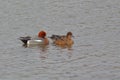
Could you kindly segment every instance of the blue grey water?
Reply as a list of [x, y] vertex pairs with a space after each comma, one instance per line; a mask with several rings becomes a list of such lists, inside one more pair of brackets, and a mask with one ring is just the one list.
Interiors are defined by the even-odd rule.
[[[120, 78], [120, 0], [0, 0], [0, 80], [119, 80]], [[73, 40], [75, 42], [71, 49], [58, 47], [53, 45], [51, 39], [49, 45], [45, 47], [32, 47], [26, 48], [22, 46], [22, 42], [17, 39], [21, 36], [25, 36], [29, 35], [32, 36], [36, 35], [40, 30], [44, 30], [47, 32], [47, 36], [51, 36], [53, 34], [65, 34], [70, 30], [74, 36]]]

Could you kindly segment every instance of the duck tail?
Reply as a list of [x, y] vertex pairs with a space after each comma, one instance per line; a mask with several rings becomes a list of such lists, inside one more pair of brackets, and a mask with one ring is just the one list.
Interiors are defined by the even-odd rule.
[[27, 44], [27, 41], [32, 39], [30, 38], [32, 37], [26, 36], [28, 37], [20, 37], [19, 40], [20, 40], [25, 44]]

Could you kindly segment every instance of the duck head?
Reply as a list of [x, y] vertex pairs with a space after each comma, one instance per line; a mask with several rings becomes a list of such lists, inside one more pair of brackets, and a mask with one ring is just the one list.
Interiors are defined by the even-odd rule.
[[46, 34], [46, 32], [45, 31], [41, 31], [38, 33], [38, 37], [41, 38], [45, 38]]
[[69, 38], [73, 37], [72, 32], [68, 32], [67, 34], [67, 38]]

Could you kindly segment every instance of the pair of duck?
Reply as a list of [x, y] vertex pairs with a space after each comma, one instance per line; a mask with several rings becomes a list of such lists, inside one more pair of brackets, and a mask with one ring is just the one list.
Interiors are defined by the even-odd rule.
[[[40, 45], [38, 44], [42, 45], [40, 44], [44, 45], [48, 45], [49, 43], [49, 41], [47, 37], [45, 36], [47, 35], [45, 31], [40, 31], [38, 34], [37, 38], [33, 38], [29, 36], [25, 37], [21, 37], [19, 38], [24, 44], [25, 45], [35, 44]], [[72, 32], [69, 32], [65, 35], [53, 35], [50, 37], [48, 38], [51, 38], [54, 44], [59, 45], [71, 45], [75, 42], [72, 40]]]

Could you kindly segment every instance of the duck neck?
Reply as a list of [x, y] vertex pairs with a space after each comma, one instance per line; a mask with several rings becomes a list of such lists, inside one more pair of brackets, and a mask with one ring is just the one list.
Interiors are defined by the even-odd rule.
[[67, 39], [71, 40], [71, 35], [69, 35], [68, 34]]

